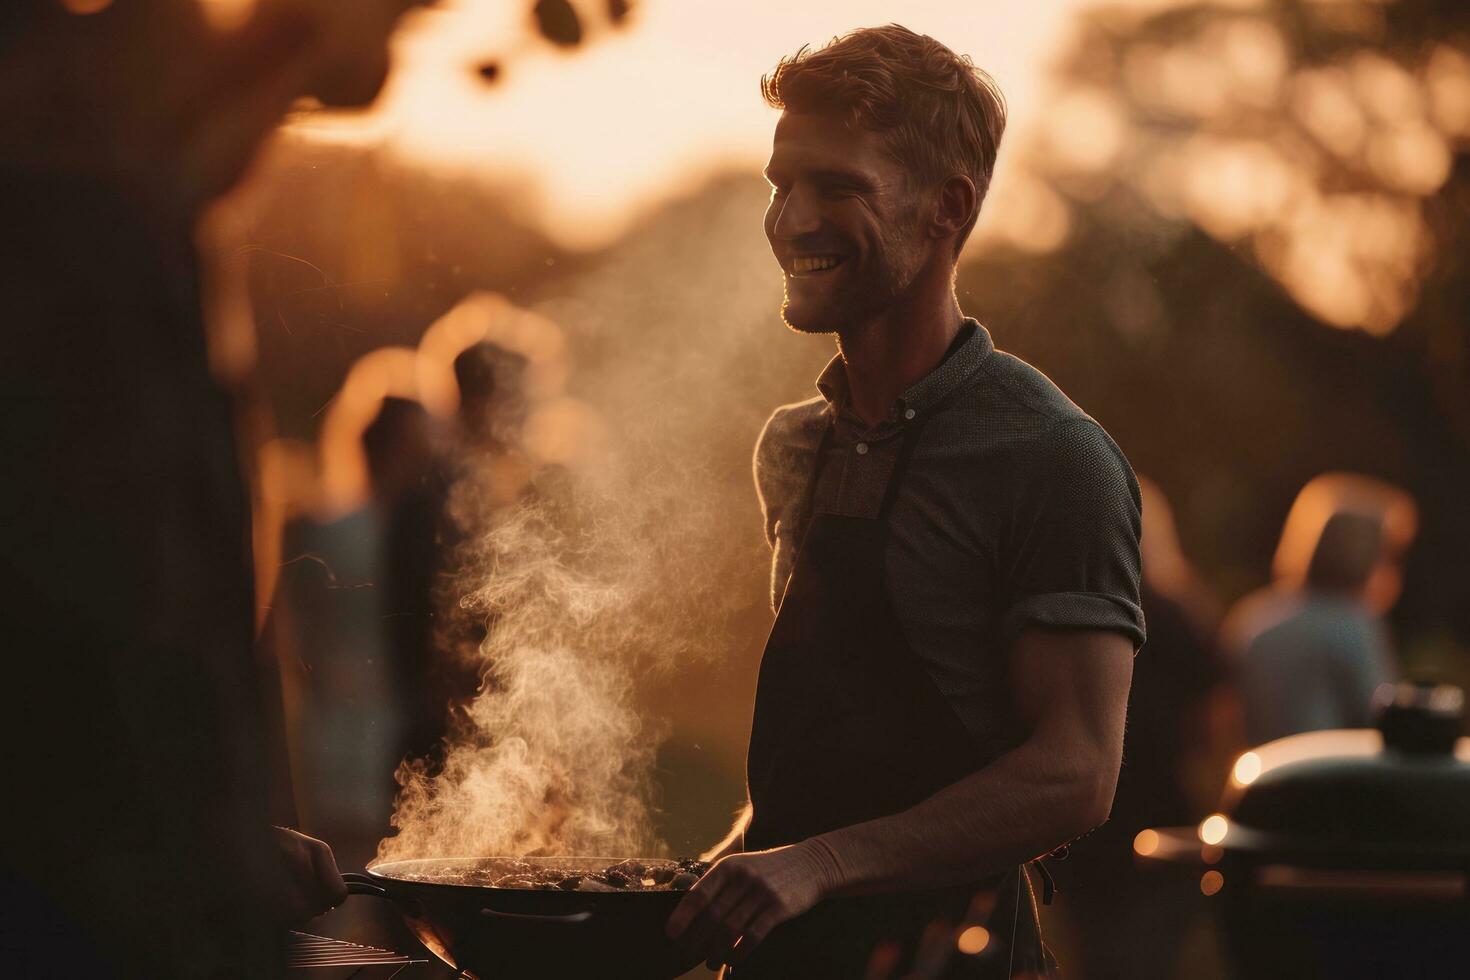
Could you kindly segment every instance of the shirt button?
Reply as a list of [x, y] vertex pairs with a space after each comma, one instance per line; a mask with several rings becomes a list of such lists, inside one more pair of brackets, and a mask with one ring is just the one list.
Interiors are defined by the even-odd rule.
[[912, 420], [916, 415], [916, 411], [911, 408], [905, 411], [904, 414], [905, 419]]
[[859, 455], [864, 455], [868, 453], [869, 447], [867, 443], [863, 442], [858, 442], [855, 447], [856, 451]]

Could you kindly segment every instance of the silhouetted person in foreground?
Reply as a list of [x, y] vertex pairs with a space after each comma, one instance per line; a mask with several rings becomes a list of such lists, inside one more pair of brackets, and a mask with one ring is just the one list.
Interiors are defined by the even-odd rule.
[[0, 963], [17, 976], [268, 977], [278, 974], [284, 925], [319, 912], [346, 894], [326, 845], [270, 826], [260, 687], [254, 657], [248, 516], [228, 398], [209, 373], [193, 235], [201, 209], [242, 177], [258, 144], [295, 97], [314, 91], [328, 98], [370, 97], [382, 79], [387, 28], [405, 5], [401, 0], [356, 3], [352, 41], [342, 41], [318, 15], [326, 7], [263, 2], [250, 23], [228, 36], [206, 26], [193, 0], [120, 0], [93, 16], [75, 16], [49, 0], [7, 0], [0, 24], [0, 301], [7, 330], [0, 371], [0, 617], [7, 629], [0, 734], [9, 776], [0, 832]]
[[1305, 488], [1287, 521], [1277, 559], [1278, 581], [1274, 587], [1243, 599], [1227, 620], [1225, 634], [1235, 657], [1247, 741], [1253, 745], [1305, 731], [1372, 725], [1371, 698], [1377, 686], [1397, 679], [1397, 669], [1381, 616], [1397, 600], [1401, 557], [1413, 536], [1414, 504], [1403, 492], [1366, 478], [1338, 475], [1320, 478]]

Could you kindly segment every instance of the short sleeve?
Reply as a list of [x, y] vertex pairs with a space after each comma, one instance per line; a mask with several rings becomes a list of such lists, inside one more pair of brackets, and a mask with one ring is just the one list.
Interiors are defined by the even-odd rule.
[[1027, 628], [1106, 630], [1128, 635], [1136, 650], [1145, 640], [1145, 624], [1140, 599], [1141, 502], [1137, 482], [1123, 454], [1096, 422], [1084, 416], [1058, 420], [1016, 463], [1008, 526], [1001, 557], [1005, 572], [1007, 606], [1002, 621], [1006, 642], [1012, 642]]
[[824, 424], [823, 403], [819, 398], [778, 408], [768, 420], [756, 442], [753, 461], [753, 472], [767, 542], [772, 548], [772, 572], [770, 582], [770, 599], [773, 610], [778, 606], [794, 559], [794, 525], [802, 518], [797, 512], [812, 469], [814, 451]]
[[782, 410], [778, 409], [767, 421], [757, 439], [753, 459], [753, 473], [758, 501], [761, 509], [766, 542], [775, 547], [777, 528], [781, 522], [783, 511], [789, 504], [790, 495], [788, 474], [791, 470], [789, 452], [785, 451], [780, 435]]

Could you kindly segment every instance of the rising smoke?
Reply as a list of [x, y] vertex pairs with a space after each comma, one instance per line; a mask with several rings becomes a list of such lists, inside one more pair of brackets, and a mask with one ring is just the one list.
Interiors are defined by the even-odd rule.
[[499, 507], [460, 487], [456, 506], [485, 516], [483, 531], [463, 550], [468, 563], [461, 576], [479, 583], [460, 600], [461, 612], [489, 624], [476, 653], [485, 670], [481, 693], [458, 716], [439, 771], [420, 763], [404, 766], [395, 823], [399, 834], [385, 842], [379, 856], [524, 854], [534, 852], [597, 854], [650, 853], [658, 849], [649, 832], [650, 772], [658, 731], [638, 716], [632, 696], [632, 678], [652, 651], [673, 656], [677, 633], [661, 623], [656, 597], [642, 594], [650, 580], [648, 556], [616, 518], [581, 519], [586, 514], [607, 513], [617, 499], [609, 493], [626, 480], [598, 471], [544, 476], [523, 490], [521, 501]]
[[472, 653], [484, 679], [478, 696], [457, 714], [440, 762], [411, 761], [400, 768], [393, 835], [380, 844], [378, 859], [547, 853], [617, 856], [666, 852], [654, 829], [658, 804], [654, 765], [668, 720], [641, 708], [639, 687], [677, 667], [709, 664], [751, 641], [730, 634], [734, 615], [764, 601], [767, 559], [749, 475], [749, 452], [762, 422], [775, 404], [804, 396], [830, 345], [785, 336], [779, 320], [780, 279], [760, 234], [761, 190], [753, 181], [731, 181], [664, 215], [609, 258], [536, 308], [565, 333], [575, 361], [565, 392], [540, 392], [503, 449], [470, 466], [453, 492], [451, 512], [468, 536], [457, 556], [455, 613], [485, 625], [484, 639]]

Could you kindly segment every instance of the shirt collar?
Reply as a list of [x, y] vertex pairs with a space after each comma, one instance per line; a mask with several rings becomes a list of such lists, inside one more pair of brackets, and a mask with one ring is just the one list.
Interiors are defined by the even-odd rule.
[[[936, 368], [905, 391], [894, 404], [893, 417], [899, 417], [908, 410], [923, 413], [938, 403], [975, 374], [983, 362], [994, 349], [993, 341], [985, 327], [972, 318], [966, 318], [960, 331], [970, 333]], [[847, 401], [848, 387], [844, 363], [840, 354], [832, 358], [817, 379], [816, 385], [820, 393], [835, 410], [839, 412]]]

